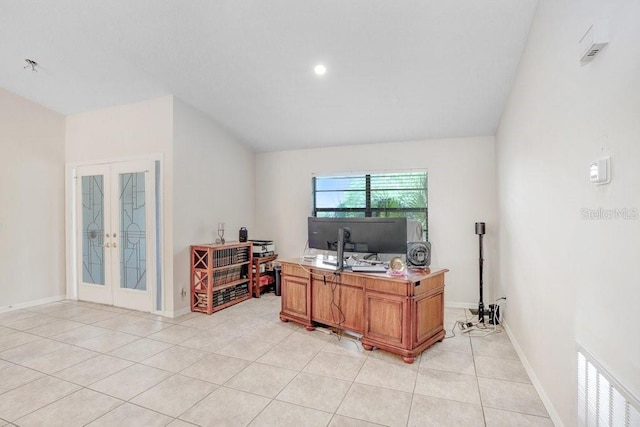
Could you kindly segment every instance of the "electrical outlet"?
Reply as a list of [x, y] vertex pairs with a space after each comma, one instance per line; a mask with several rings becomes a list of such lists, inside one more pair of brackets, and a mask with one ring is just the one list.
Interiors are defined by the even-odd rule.
[[186, 292], [185, 288], [182, 288], [181, 291], [181, 296], [184, 298], [186, 296]]

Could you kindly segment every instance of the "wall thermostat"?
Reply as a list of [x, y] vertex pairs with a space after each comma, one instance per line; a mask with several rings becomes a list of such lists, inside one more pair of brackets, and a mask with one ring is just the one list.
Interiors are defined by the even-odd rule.
[[584, 65], [592, 61], [597, 54], [609, 43], [609, 24], [608, 20], [599, 20], [589, 27], [589, 28], [579, 41], [579, 53], [580, 63]]
[[610, 183], [611, 179], [610, 166], [610, 157], [606, 156], [590, 164], [590, 181], [596, 185], [601, 185]]

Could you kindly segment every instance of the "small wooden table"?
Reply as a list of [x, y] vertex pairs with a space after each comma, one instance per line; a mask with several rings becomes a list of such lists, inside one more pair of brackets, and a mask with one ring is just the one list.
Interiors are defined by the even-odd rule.
[[253, 275], [253, 292], [255, 298], [260, 298], [262, 288], [271, 285], [269, 284], [260, 284], [260, 277], [265, 274], [260, 272], [260, 268], [261, 264], [275, 261], [278, 255], [276, 253], [275, 255], [263, 257], [253, 257], [252, 264], [255, 271]]

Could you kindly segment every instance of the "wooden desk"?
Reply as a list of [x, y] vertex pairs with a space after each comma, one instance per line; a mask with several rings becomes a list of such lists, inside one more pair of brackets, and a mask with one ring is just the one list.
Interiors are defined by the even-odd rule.
[[307, 330], [313, 330], [318, 323], [356, 332], [362, 335], [361, 341], [364, 348], [370, 350], [376, 347], [402, 356], [405, 362], [413, 363], [417, 355], [436, 342], [444, 340], [445, 332], [443, 327], [444, 311], [444, 277], [447, 269], [428, 269], [422, 272], [412, 272], [405, 276], [396, 277], [386, 273], [379, 274], [346, 272], [334, 274], [334, 268], [318, 261], [308, 262], [295, 259], [281, 260], [281, 305], [280, 320], [303, 324]]

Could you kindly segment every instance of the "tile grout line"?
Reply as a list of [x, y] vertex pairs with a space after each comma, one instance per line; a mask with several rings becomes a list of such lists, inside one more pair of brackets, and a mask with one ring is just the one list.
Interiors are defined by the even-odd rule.
[[[301, 369], [276, 395], [272, 398], [267, 405], [255, 415], [247, 425], [251, 424], [254, 420], [262, 414], [273, 402], [282, 391], [303, 371]], [[281, 343], [294, 333], [296, 332], [294, 331], [286, 337], [279, 343], [277, 343], [270, 347], [271, 348], [256, 359], [250, 362], [247, 366], [237, 373], [228, 379], [222, 386], [230, 381], [248, 368], [255, 363], [258, 363], [257, 360], [272, 349], [277, 345]], [[315, 356], [311, 358], [311, 359], [302, 369], [308, 365]], [[248, 393], [263, 397], [262, 395], [258, 395], [254, 393], [246, 392]], [[321, 350], [321, 349], [315, 354], [317, 355]], [[280, 368], [282, 367], [277, 366], [273, 367]], [[247, 392], [243, 390], [239, 390], [239, 391]], [[267, 365], [272, 366], [274, 365]], [[230, 356], [225, 356], [228, 357]], [[233, 389], [236, 390], [238, 389]], [[288, 403], [290, 402], [285, 402]], [[300, 406], [302, 405], [297, 405]]]
[[[353, 388], [354, 384], [356, 384], [355, 380], [356, 380], [359, 374], [363, 368], [371, 353], [374, 349], [370, 350], [365, 359], [365, 360], [360, 367], [354, 378], [349, 387], [349, 388], [342, 398], [334, 411], [329, 423], [331, 423], [337, 414], [338, 411], [344, 402], [346, 398], [349, 393]], [[364, 420], [362, 421], [366, 421], [368, 420]]]
[[468, 338], [470, 342], [470, 344], [472, 351], [472, 358], [476, 380], [476, 386], [478, 391], [478, 395], [480, 400], [480, 405], [482, 414], [482, 418], [484, 426], [486, 427], [486, 421], [485, 408], [480, 387], [477, 367], [476, 366], [475, 355], [474, 350], [473, 341], [470, 336]]
[[[18, 330], [4, 326], [11, 331], [9, 334], [20, 333], [36, 337], [34, 341], [29, 342], [5, 349], [3, 351], [8, 350], [42, 340], [47, 340], [61, 343], [66, 345], [61, 349], [55, 350], [28, 360], [32, 360], [42, 358], [46, 358], [52, 354], [67, 348], [76, 348], [88, 351], [95, 352], [96, 354], [69, 367], [60, 369], [50, 374], [19, 363], [8, 361], [9, 366], [19, 366], [44, 375], [42, 378], [46, 376], [78, 386], [78, 389], [59, 398], [43, 406], [20, 417], [22, 418], [69, 397], [69, 396], [86, 389], [99, 394], [120, 400], [118, 401], [122, 402], [115, 407], [91, 421], [92, 422], [106, 415], [127, 403], [151, 412], [165, 416], [174, 420], [178, 420], [186, 413], [191, 410], [212, 394], [224, 386], [204, 380], [182, 374], [183, 371], [199, 363], [204, 359], [213, 355], [240, 360], [247, 360], [214, 352], [198, 348], [183, 346], [182, 344], [193, 337], [187, 339], [176, 343], [163, 341], [148, 337], [167, 328], [165, 328], [148, 335], [137, 335], [119, 330], [94, 325], [97, 323], [111, 319], [116, 319], [121, 316], [133, 316], [128, 312], [110, 312], [116, 314], [108, 319], [99, 320], [92, 323], [77, 322], [71, 318], [59, 318], [46, 313], [39, 313], [35, 312], [35, 316], [42, 316], [57, 321], [69, 321], [83, 324], [79, 328], [83, 326], [95, 326], [93, 327], [104, 329], [105, 333], [114, 332], [134, 336], [135, 340], [115, 347], [107, 352], [103, 351], [98, 351], [77, 345], [77, 343], [69, 343], [53, 337], [78, 328], [74, 328], [49, 337], [37, 335], [28, 331], [47, 324], [36, 326], [28, 330]], [[195, 402], [179, 415], [174, 417], [140, 405], [130, 402], [140, 395], [147, 392], [162, 383], [178, 375], [198, 380], [214, 385], [216, 388]], [[114, 376], [128, 368], [136, 365], [151, 367], [166, 372], [168, 376], [137, 394], [126, 400], [95, 390], [91, 389], [90, 386], [98, 382]], [[103, 378], [86, 385], [79, 384], [56, 377], [54, 374], [92, 360], [102, 355], [112, 357], [129, 363], [129, 366], [120, 369]], [[356, 384], [362, 384], [355, 381], [363, 371], [366, 364], [371, 357], [372, 352], [367, 352], [363, 362], [362, 362], [350, 383], [348, 389], [332, 413], [325, 410], [317, 409], [299, 404], [279, 400], [278, 397], [294, 380], [300, 376], [319, 354], [326, 353], [342, 356], [355, 358], [356, 357], [348, 354], [336, 353], [325, 351], [329, 344], [335, 344], [334, 340], [328, 341], [322, 339], [325, 345], [314, 352], [312, 356], [297, 372], [268, 402], [265, 407], [248, 422], [252, 422], [263, 413], [266, 408], [273, 404], [275, 400], [300, 407], [331, 414], [329, 424], [338, 416], [337, 412], [344, 403], [347, 396], [353, 389]], [[177, 371], [176, 372], [144, 364], [143, 362], [176, 347], [197, 351], [202, 353], [202, 357]], [[134, 361], [118, 356], [113, 355], [112, 353], [126, 346], [142, 341], [144, 339], [148, 339], [169, 345], [170, 346], [139, 361]], [[285, 340], [295, 333], [301, 332], [300, 328], [291, 328], [292, 332], [285, 337], [276, 342], [263, 341], [271, 346], [260, 356], [254, 360], [249, 361], [248, 365], [225, 381], [225, 384], [232, 380], [251, 366], [262, 363], [257, 360], [278, 345], [283, 345]], [[486, 377], [478, 377], [478, 370], [476, 364], [476, 350], [473, 344], [472, 337], [466, 335], [467, 339], [469, 343], [478, 393], [480, 400], [480, 405], [482, 412], [484, 425], [486, 425], [485, 405], [480, 391], [479, 380]], [[411, 394], [411, 401], [408, 412], [406, 425], [409, 425], [416, 396], [417, 379], [420, 372], [420, 366], [423, 361], [424, 352], [420, 354], [418, 366], [414, 376], [414, 382]], [[176, 322], [166, 322], [169, 328], [176, 326], [181, 326], [197, 331], [196, 337], [198, 333], [208, 333], [213, 331], [221, 325], [217, 324], [212, 327], [201, 328]], [[258, 326], [251, 328], [242, 328], [242, 334], [238, 336], [234, 336], [234, 340], [245, 338], [250, 334], [264, 325], [268, 325], [270, 321], [266, 320]], [[256, 316], [262, 319], [270, 313], [248, 309], [239, 316]], [[543, 417], [539, 415], [504, 409], [505, 411], [517, 414], [522, 414], [534, 416], [544, 419], [549, 417]], [[36, 381], [41, 378], [38, 378], [7, 391], [7, 393]], [[148, 319], [143, 316], [135, 316], [143, 320], [131, 324], [142, 323], [145, 319], [154, 322], [162, 320]], [[517, 381], [495, 379], [499, 381], [505, 381], [517, 384], [530, 384]], [[326, 375], [316, 374], [310, 373], [309, 374], [333, 379], [337, 378]], [[382, 389], [399, 391], [385, 386], [374, 386]], [[79, 304], [69, 304], [70, 307], [84, 307], [86, 306]], [[375, 359], [383, 363], [392, 363], [382, 359]], [[89, 338], [88, 340], [98, 338], [104, 334]], [[265, 364], [271, 366], [278, 368], [283, 368], [280, 366], [268, 364]], [[247, 392], [256, 396], [266, 397], [258, 394]], [[88, 309], [100, 309], [92, 307], [86, 307]], [[345, 417], [356, 420], [359, 418]], [[468, 313], [465, 309], [465, 317]], [[109, 310], [102, 310], [109, 313]], [[490, 376], [485, 378], [493, 379]], [[459, 402], [456, 399], [451, 401]], [[62, 310], [58, 310], [62, 315]], [[129, 326], [124, 323], [124, 327]], [[480, 357], [489, 357], [487, 356], [477, 356]], [[242, 319], [244, 325], [245, 319]]]

